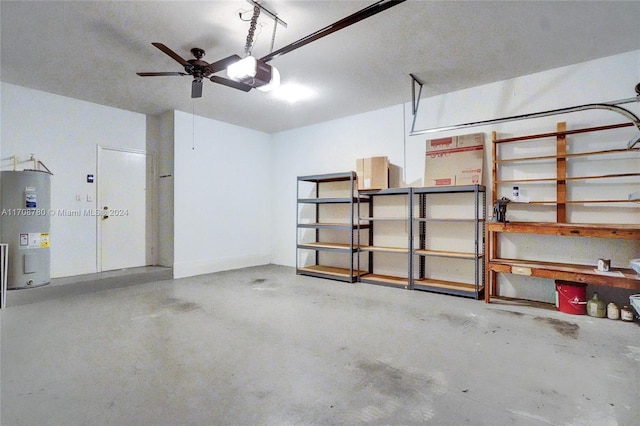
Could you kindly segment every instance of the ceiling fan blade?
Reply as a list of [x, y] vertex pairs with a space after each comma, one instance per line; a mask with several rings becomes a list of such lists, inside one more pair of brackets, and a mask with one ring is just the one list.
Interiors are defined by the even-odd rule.
[[161, 43], [156, 42], [152, 42], [151, 44], [172, 58], [179, 63], [184, 66], [190, 66], [190, 63], [188, 62], [179, 55], [163, 44]]
[[138, 72], [137, 75], [145, 77], [152, 76], [181, 76], [188, 75], [188, 74], [180, 72]]
[[259, 60], [266, 62], [290, 52], [312, 42], [351, 25], [401, 3], [407, 0], [379, 0], [379, 1], [361, 10], [300, 39], [269, 54]]
[[203, 85], [203, 81], [200, 79], [194, 79], [192, 83], [192, 88], [191, 97], [194, 98], [198, 98], [202, 97]]
[[230, 65], [236, 62], [241, 59], [239, 55], [232, 55], [228, 57], [212, 63], [207, 66], [208, 71], [212, 74], [225, 69]]
[[213, 76], [209, 78], [212, 82], [220, 84], [240, 90], [247, 92], [253, 88], [251, 86], [243, 83], [232, 80], [217, 76]]

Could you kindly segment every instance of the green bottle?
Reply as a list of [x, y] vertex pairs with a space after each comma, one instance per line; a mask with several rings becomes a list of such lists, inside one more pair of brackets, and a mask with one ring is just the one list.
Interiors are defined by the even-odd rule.
[[587, 303], [587, 315], [599, 318], [604, 318], [606, 315], [606, 310], [604, 301], [599, 300], [598, 296], [596, 292], [594, 292], [593, 296]]

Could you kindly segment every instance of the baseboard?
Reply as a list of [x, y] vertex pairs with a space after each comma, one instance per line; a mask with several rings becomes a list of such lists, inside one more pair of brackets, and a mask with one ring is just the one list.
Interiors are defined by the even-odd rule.
[[265, 255], [261, 256], [257, 255], [228, 258], [211, 259], [200, 261], [195, 261], [175, 262], [173, 266], [174, 278], [182, 278], [236, 269], [248, 267], [265, 265], [270, 263], [270, 255]]

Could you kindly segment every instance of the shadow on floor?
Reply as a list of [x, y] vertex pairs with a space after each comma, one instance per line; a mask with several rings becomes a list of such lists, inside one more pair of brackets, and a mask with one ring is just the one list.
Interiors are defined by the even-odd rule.
[[124, 269], [52, 279], [51, 284], [34, 288], [7, 291], [7, 307], [23, 305], [66, 296], [84, 294], [125, 287], [156, 281], [168, 280], [173, 279], [173, 268], [158, 266], [141, 267]]

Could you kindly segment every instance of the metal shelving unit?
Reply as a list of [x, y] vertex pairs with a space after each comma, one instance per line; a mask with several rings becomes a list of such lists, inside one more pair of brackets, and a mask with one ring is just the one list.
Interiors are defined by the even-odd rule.
[[[297, 219], [296, 242], [297, 253], [296, 258], [296, 273], [299, 274], [350, 282], [356, 282], [363, 272], [358, 267], [359, 239], [360, 229], [365, 229], [369, 226], [360, 226], [356, 219], [359, 215], [361, 202], [367, 202], [368, 198], [357, 194], [356, 173], [351, 171], [338, 173], [302, 176], [297, 177], [297, 208], [296, 215]], [[347, 206], [348, 213], [338, 221], [324, 221], [322, 207], [333, 204]], [[348, 233], [348, 238], [342, 241], [324, 241], [321, 235], [322, 230], [329, 230], [336, 231], [340, 234]], [[347, 257], [346, 265], [335, 265], [322, 259], [323, 253], [343, 254]], [[313, 206], [313, 212], [308, 222], [301, 220], [301, 209], [305, 206]], [[312, 196], [300, 197], [301, 185], [305, 182], [312, 186]], [[323, 194], [322, 187], [328, 184], [342, 182], [329, 195]], [[312, 241], [303, 241], [300, 234], [306, 230], [313, 230]], [[301, 262], [300, 258], [302, 253], [306, 253], [307, 261]]]
[[[399, 288], [423, 290], [480, 299], [485, 289], [485, 241], [486, 190], [484, 186], [478, 185], [425, 188], [396, 188], [380, 190], [357, 191], [355, 171], [331, 174], [302, 176], [298, 177], [297, 190], [297, 242], [296, 270], [298, 274], [351, 282], [360, 282]], [[445, 259], [455, 262], [473, 262], [473, 277], [456, 280], [447, 280], [434, 277], [428, 263]], [[469, 249], [464, 251], [458, 247], [446, 248], [429, 245], [430, 226], [435, 226], [443, 233], [448, 227], [464, 234], [464, 243]], [[470, 211], [469, 215], [455, 218], [450, 217], [451, 210], [437, 199], [445, 194], [461, 194], [464, 204], [462, 209], [456, 207], [455, 212]], [[337, 217], [322, 212], [321, 208], [330, 204], [346, 206], [345, 212]], [[376, 207], [385, 204], [375, 200], [388, 199], [395, 196], [404, 200], [388, 202], [386, 206], [391, 214], [381, 214]], [[392, 260], [382, 266], [395, 267], [394, 273], [380, 272], [383, 255]], [[344, 237], [340, 242], [320, 233], [324, 230], [331, 230]], [[303, 182], [313, 185], [313, 189], [301, 198], [300, 187]], [[323, 192], [321, 188], [333, 182], [343, 182], [344, 186]], [[434, 215], [429, 212], [428, 206], [437, 206], [446, 210], [443, 215]], [[346, 258], [346, 265], [337, 265], [330, 259], [329, 254], [337, 255], [342, 261]], [[303, 206], [313, 206], [312, 211], [301, 214]], [[301, 232], [312, 230], [312, 235], [307, 234], [301, 239]], [[405, 227], [402, 231], [392, 228], [400, 225]], [[301, 262], [301, 253], [306, 254], [306, 258]], [[406, 233], [406, 242], [399, 242]]]
[[[418, 271], [417, 276], [412, 279], [412, 288], [416, 289], [480, 299], [485, 289], [485, 240], [486, 190], [484, 186], [478, 185], [466, 186], [413, 188], [413, 199], [419, 205], [417, 217], [413, 216], [414, 228], [417, 228], [417, 235], [413, 236], [418, 240], [418, 244], [412, 244], [412, 257], [417, 257]], [[473, 211], [473, 216], [454, 218], [445, 215], [439, 216], [428, 214], [428, 207], [439, 203], [430, 201], [444, 194], [467, 194], [472, 199], [468, 201], [469, 205], [469, 211]], [[468, 280], [453, 280], [441, 279], [433, 277], [427, 262], [438, 262], [438, 259], [450, 259], [454, 262], [473, 262], [474, 276]], [[465, 227], [472, 227], [468, 235], [468, 240], [472, 242], [470, 250], [462, 250], [457, 247], [451, 249], [442, 247], [433, 247], [429, 244], [430, 226], [437, 226], [440, 232], [446, 232], [448, 226], [457, 228], [456, 232], [464, 232]]]
[[[367, 217], [359, 217], [360, 226], [369, 226], [369, 245], [360, 245], [360, 250], [368, 253], [367, 272], [360, 276], [360, 281], [366, 283], [411, 289], [412, 271], [412, 222], [411, 218], [412, 206], [412, 188], [394, 188], [380, 190], [360, 191], [360, 194], [369, 196], [368, 213]], [[375, 200], [382, 197], [388, 198], [393, 196], [404, 198], [403, 205], [405, 213], [401, 216], [394, 212], [393, 216], [382, 217], [374, 215]], [[392, 225], [404, 224], [407, 237], [406, 243], [402, 245], [378, 245], [379, 234], [376, 238], [376, 229], [381, 230]], [[405, 264], [405, 274], [399, 275], [381, 274], [376, 272], [375, 256], [385, 256], [387, 255], [399, 258], [404, 257], [404, 262], [397, 262]]]

